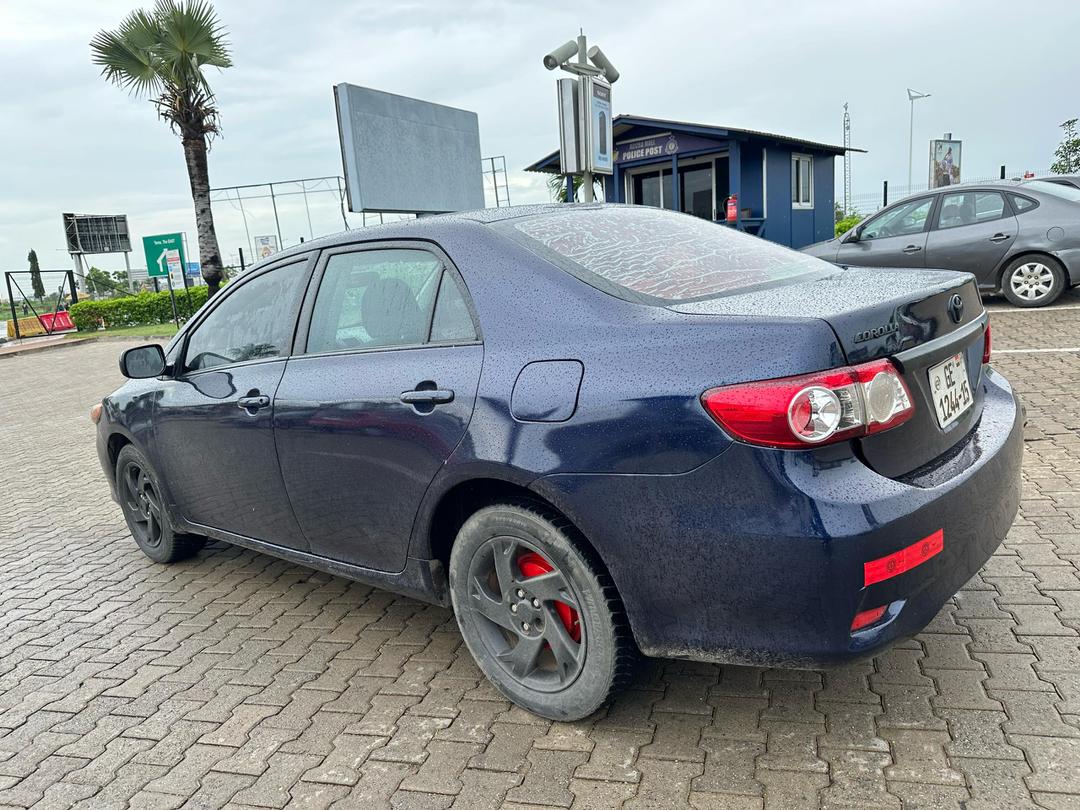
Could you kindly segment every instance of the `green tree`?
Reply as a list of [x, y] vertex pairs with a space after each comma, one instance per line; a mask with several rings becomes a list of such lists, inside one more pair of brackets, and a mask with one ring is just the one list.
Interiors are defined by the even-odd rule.
[[1058, 174], [1071, 174], [1080, 173], [1080, 136], [1077, 132], [1076, 127], [1078, 119], [1074, 118], [1068, 120], [1060, 125], [1065, 134], [1055, 153], [1056, 160], [1051, 166], [1051, 172]]
[[28, 254], [29, 271], [31, 276], [31, 284], [34, 297], [40, 300], [45, 297], [45, 291], [41, 276], [41, 272], [37, 255], [35, 250], [31, 249]]
[[86, 286], [96, 297], [111, 296], [117, 293], [127, 294], [126, 279], [126, 274], [122, 272], [108, 272], [92, 266], [86, 274]]
[[[559, 174], [552, 174], [547, 181], [550, 194], [556, 202], [565, 203], [567, 200], [565, 175]], [[604, 201], [604, 194], [602, 180], [594, 176], [594, 200]], [[582, 175], [573, 175], [574, 197], [576, 201], [581, 201]]]
[[103, 78], [137, 96], [148, 97], [156, 107], [159, 115], [181, 139], [195, 211], [201, 267], [211, 295], [219, 289], [223, 277], [222, 264], [210, 203], [207, 153], [210, 140], [221, 131], [215, 96], [204, 72], [206, 67], [229, 68], [232, 64], [228, 49], [227, 34], [211, 4], [205, 0], [158, 0], [151, 11], [137, 10], [130, 13], [115, 31], [99, 30], [90, 43], [93, 64], [102, 66]]

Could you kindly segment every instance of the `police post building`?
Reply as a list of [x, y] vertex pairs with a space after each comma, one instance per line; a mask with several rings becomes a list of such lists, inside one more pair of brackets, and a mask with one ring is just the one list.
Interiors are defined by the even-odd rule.
[[[794, 249], [834, 236], [834, 159], [844, 154], [844, 147], [762, 132], [620, 114], [612, 120], [613, 174], [603, 176], [605, 201], [629, 203], [673, 209], [739, 229]], [[528, 167], [529, 171], [559, 173], [559, 151]]]

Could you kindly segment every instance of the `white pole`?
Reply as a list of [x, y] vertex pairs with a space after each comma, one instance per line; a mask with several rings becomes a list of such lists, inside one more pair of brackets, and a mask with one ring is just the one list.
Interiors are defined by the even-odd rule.
[[912, 179], [913, 153], [913, 131], [914, 103], [915, 97], [911, 96], [909, 91], [910, 111], [909, 134], [909, 165], [907, 183], [907, 192], [909, 195], [911, 191]]
[[[591, 157], [591, 123], [588, 117], [588, 110], [589, 102], [586, 96], [586, 78], [582, 74], [579, 78], [579, 98], [581, 106], [582, 137], [585, 153], [584, 168], [582, 174], [581, 198], [583, 202], [590, 203], [594, 201], [593, 188], [593, 177], [588, 168]], [[588, 63], [586, 38], [583, 32], [577, 37], [578, 47], [578, 63], [583, 65]]]

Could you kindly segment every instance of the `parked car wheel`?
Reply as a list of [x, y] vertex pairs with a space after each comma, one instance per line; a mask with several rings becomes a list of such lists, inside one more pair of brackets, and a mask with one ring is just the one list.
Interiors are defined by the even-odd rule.
[[572, 540], [573, 528], [564, 520], [528, 502], [485, 507], [470, 517], [460, 530], [451, 553], [449, 579], [453, 605], [464, 640], [482, 671], [508, 699], [547, 719], [577, 720], [597, 710], [627, 678], [636, 654], [623, 609], [613, 584]]
[[1036, 307], [1045, 306], [1057, 299], [1064, 289], [1065, 281], [1064, 271], [1053, 259], [1040, 256], [1021, 256], [1011, 262], [1006, 268], [1002, 277], [1002, 292], [1012, 304], [1022, 307]]
[[192, 556], [205, 545], [205, 538], [193, 535], [176, 533], [171, 526], [163, 505], [158, 477], [143, 454], [132, 445], [126, 445], [119, 453], [116, 466], [116, 489], [127, 524], [136, 542], [145, 555], [156, 562], [170, 563]]

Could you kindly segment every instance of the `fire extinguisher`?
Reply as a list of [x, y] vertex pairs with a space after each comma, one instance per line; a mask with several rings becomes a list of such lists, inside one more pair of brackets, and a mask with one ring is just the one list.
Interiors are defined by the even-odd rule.
[[737, 194], [732, 194], [727, 198], [726, 205], [726, 220], [728, 223], [732, 223], [736, 222], [738, 213]]

